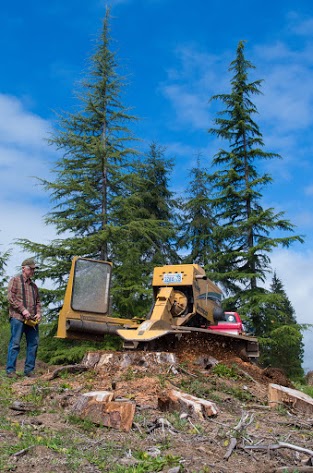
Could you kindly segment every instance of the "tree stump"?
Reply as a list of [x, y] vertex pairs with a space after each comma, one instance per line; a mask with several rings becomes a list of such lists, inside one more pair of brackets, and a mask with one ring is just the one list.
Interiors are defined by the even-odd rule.
[[196, 397], [183, 392], [172, 389], [158, 398], [158, 406], [160, 410], [165, 411], [178, 411], [183, 412], [199, 420], [203, 420], [209, 417], [216, 416], [218, 412], [217, 406], [213, 402]]
[[113, 393], [106, 391], [97, 391], [84, 394], [79, 397], [72, 409], [72, 413], [83, 419], [87, 419], [96, 424], [107, 427], [126, 432], [129, 432], [131, 428], [135, 412], [135, 404], [131, 402], [117, 401], [112, 400], [113, 398]]

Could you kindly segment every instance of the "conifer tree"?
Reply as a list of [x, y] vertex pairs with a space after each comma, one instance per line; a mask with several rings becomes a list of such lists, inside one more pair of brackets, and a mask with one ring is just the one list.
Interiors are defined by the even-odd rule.
[[39, 279], [51, 278], [56, 284], [56, 290], [43, 292], [45, 302], [61, 300], [64, 294], [64, 284], [68, 277], [71, 259], [75, 255], [98, 258], [105, 260], [112, 259], [112, 244], [118, 229], [118, 223], [115, 219], [113, 213], [115, 199], [120, 198], [125, 192], [125, 176], [136, 153], [130, 146], [133, 137], [129, 127], [135, 120], [121, 101], [121, 93], [124, 86], [123, 78], [118, 75], [115, 54], [111, 49], [109, 25], [111, 13], [107, 10], [99, 43], [91, 61], [90, 74], [82, 84], [82, 89], [79, 96], [80, 110], [76, 113], [65, 113], [59, 117], [58, 126], [49, 142], [60, 151], [60, 157], [55, 166], [54, 172], [56, 177], [54, 181], [40, 180], [46, 190], [49, 194], [53, 208], [46, 217], [45, 222], [55, 226], [60, 237], [47, 245], [35, 243], [28, 240], [20, 240], [20, 244], [29, 252], [35, 254], [42, 263], [37, 275]]
[[[227, 143], [228, 147], [218, 151], [213, 160], [213, 165], [218, 168], [212, 176], [213, 188], [212, 203], [216, 211], [219, 224], [215, 232], [215, 238], [222, 242], [220, 251], [216, 252], [212, 267], [216, 274], [216, 279], [223, 282], [229, 289], [229, 304], [234, 304], [244, 314], [250, 314], [257, 334], [262, 332], [261, 317], [262, 305], [267, 297], [267, 293], [260, 285], [270, 268], [270, 254], [273, 249], [279, 246], [289, 247], [292, 242], [302, 241], [301, 237], [291, 234], [295, 226], [284, 217], [284, 212], [276, 213], [274, 208], [262, 208], [262, 199], [264, 190], [272, 181], [271, 175], [259, 172], [258, 163], [270, 159], [279, 157], [277, 154], [265, 151], [261, 132], [254, 118], [257, 110], [251, 98], [260, 93], [261, 81], [248, 82], [248, 72], [255, 67], [244, 57], [244, 41], [239, 41], [236, 57], [231, 63], [229, 69], [233, 74], [230, 93], [212, 96], [212, 100], [220, 100], [226, 107], [215, 120], [216, 127], [208, 131]], [[289, 232], [289, 236], [280, 236], [278, 232]]]
[[282, 282], [274, 271], [270, 290], [271, 298], [269, 297], [268, 301], [264, 306], [262, 312], [263, 316], [261, 344], [261, 363], [264, 365], [277, 367], [283, 369], [287, 374], [294, 379], [303, 377], [303, 372], [302, 365], [304, 352], [303, 337], [301, 331], [302, 327], [297, 323], [294, 309], [284, 289]]
[[175, 230], [176, 209], [177, 205], [172, 193], [169, 189], [169, 182], [173, 164], [164, 155], [165, 149], [153, 142], [143, 159], [136, 161], [133, 172], [126, 175], [125, 182], [128, 191], [120, 199], [116, 199], [116, 208], [115, 215], [120, 229], [113, 247], [114, 275], [113, 293], [117, 312], [122, 315], [127, 310], [127, 316], [143, 316], [150, 308], [152, 300], [152, 290], [151, 281], [154, 267], [170, 263], [174, 264], [180, 262], [176, 250], [175, 239], [176, 235]]
[[9, 251], [4, 251], [6, 252], [0, 253], [0, 314], [8, 319], [8, 306], [7, 291], [8, 277], [6, 276], [5, 269], [10, 253]]
[[177, 210], [177, 202], [174, 197], [174, 193], [169, 188], [171, 175], [173, 168], [173, 163], [171, 159], [165, 157], [165, 148], [156, 143], [152, 143], [141, 166], [139, 166], [138, 173], [144, 177], [142, 192], [142, 206], [146, 211], [149, 216], [149, 220], [154, 220], [158, 225], [158, 230], [154, 236], [153, 245], [150, 245], [146, 253], [146, 261], [150, 263], [151, 268], [158, 265], [171, 264], [175, 264], [179, 262], [176, 246]]
[[182, 205], [182, 219], [180, 241], [180, 246], [187, 249], [188, 253], [184, 258], [184, 262], [189, 263], [195, 263], [205, 267], [212, 261], [212, 256], [217, 250], [217, 243], [212, 237], [214, 228], [217, 224], [210, 200], [210, 186], [209, 177], [206, 169], [201, 167], [200, 156], [197, 156], [197, 165], [191, 169], [187, 196]]
[[278, 277], [275, 270], [274, 272], [271, 285], [270, 290], [272, 294], [276, 295], [276, 303], [271, 305], [267, 305], [267, 312], [273, 321], [273, 326], [275, 327], [283, 325], [289, 325], [296, 324], [297, 322], [294, 309], [287, 295], [282, 282]]
[[1, 334], [0, 357], [0, 362], [2, 365], [5, 364], [7, 356], [7, 350], [10, 338], [10, 327], [8, 313], [9, 309], [8, 304], [8, 294], [7, 290], [8, 286], [8, 278], [6, 275], [6, 268], [8, 260], [10, 255], [10, 251], [6, 251], [4, 252], [0, 252], [0, 312]]
[[[302, 366], [304, 350], [303, 338], [300, 326], [296, 324], [291, 325], [282, 325], [271, 332], [269, 342], [270, 342], [269, 365], [282, 369], [291, 379], [298, 380], [303, 379], [304, 372]], [[265, 345], [261, 344], [261, 349]]]

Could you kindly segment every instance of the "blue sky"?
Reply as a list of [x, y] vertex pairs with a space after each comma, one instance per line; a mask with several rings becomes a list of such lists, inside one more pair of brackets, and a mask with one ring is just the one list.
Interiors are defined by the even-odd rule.
[[[259, 113], [256, 119], [264, 138], [265, 150], [279, 153], [283, 159], [267, 161], [262, 168], [273, 176], [274, 182], [264, 193], [263, 206], [285, 211], [287, 216], [297, 227], [296, 232], [305, 236], [305, 243], [292, 246], [289, 250], [275, 250], [272, 255], [272, 265], [277, 271], [296, 310], [298, 321], [310, 323], [312, 317], [308, 309], [313, 291], [313, 212], [312, 208], [313, 186], [312, 134], [313, 113], [313, 6], [311, 0], [279, 0], [258, 2], [254, 0], [193, 0], [115, 0], [110, 3], [112, 10], [111, 34], [121, 74], [126, 76], [127, 85], [123, 93], [123, 101], [141, 119], [134, 132], [148, 144], [153, 140], [167, 147], [167, 155], [175, 164], [172, 180], [173, 190], [181, 193], [188, 184], [188, 171], [195, 165], [196, 156], [201, 154], [203, 164], [207, 164], [220, 145], [207, 131], [216, 115], [217, 105], [209, 102], [211, 95], [230, 92], [229, 64], [235, 57], [238, 41], [246, 40], [245, 55], [256, 67], [249, 79], [263, 79], [262, 95], [253, 99]], [[43, 217], [49, 210], [49, 199], [31, 176], [49, 177], [57, 153], [44, 142], [55, 121], [55, 111], [75, 111], [77, 84], [88, 72], [88, 59], [94, 50], [105, 12], [105, 2], [98, 0], [55, 0], [51, 2], [17, 0], [3, 3], [0, 21], [1, 72], [0, 79], [0, 207], [2, 219], [0, 237], [1, 251], [10, 247], [15, 238], [27, 238], [44, 243], [55, 237], [54, 229], [43, 226]], [[14, 247], [8, 270], [11, 276], [23, 255]]]

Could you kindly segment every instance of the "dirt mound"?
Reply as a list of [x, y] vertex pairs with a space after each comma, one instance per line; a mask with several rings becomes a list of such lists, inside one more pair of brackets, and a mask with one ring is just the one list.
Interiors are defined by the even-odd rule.
[[288, 387], [292, 388], [294, 387], [290, 380], [287, 377], [283, 371], [283, 370], [276, 368], [267, 368], [263, 370], [263, 375], [270, 380], [271, 383], [277, 384]]

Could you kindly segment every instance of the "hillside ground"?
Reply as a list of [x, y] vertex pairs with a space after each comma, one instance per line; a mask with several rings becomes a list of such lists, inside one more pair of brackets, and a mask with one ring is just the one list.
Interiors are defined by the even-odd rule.
[[[195, 346], [176, 354], [176, 358], [164, 357], [164, 362], [156, 363], [154, 357], [146, 352], [128, 359], [126, 353], [113, 352], [109, 362], [101, 367], [96, 364], [81, 372], [73, 373], [62, 371], [54, 378], [57, 368], [38, 362], [36, 378], [7, 379], [3, 366], [0, 374], [1, 392], [0, 417], [0, 471], [20, 473], [66, 473], [70, 472], [91, 473], [109, 472], [116, 473], [133, 473], [156, 472], [217, 473], [238, 472], [249, 473], [313, 471], [312, 461], [313, 439], [313, 417], [296, 412], [291, 406], [280, 405], [275, 408], [269, 407], [267, 394], [269, 383], [293, 386], [279, 370], [263, 370], [251, 363], [221, 351], [217, 354], [218, 364], [207, 354], [200, 353]], [[114, 391], [115, 398], [128, 400], [136, 404], [135, 414], [131, 430], [127, 432], [110, 429], [79, 418], [72, 410], [80, 394], [99, 390]], [[160, 411], [158, 399], [173, 388], [213, 402], [218, 410], [218, 415], [201, 420], [177, 412]], [[89, 359], [100, 357], [97, 353], [89, 356]], [[22, 360], [18, 368], [22, 371]]]

